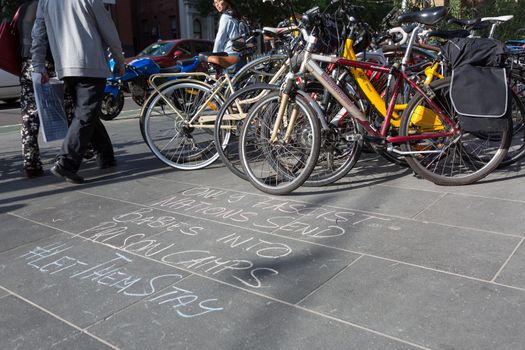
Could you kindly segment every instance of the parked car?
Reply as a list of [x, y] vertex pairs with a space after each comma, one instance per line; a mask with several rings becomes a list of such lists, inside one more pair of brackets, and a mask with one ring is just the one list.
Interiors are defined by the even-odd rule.
[[147, 57], [153, 60], [162, 68], [175, 66], [178, 59], [179, 60], [191, 58], [202, 52], [209, 52], [213, 51], [213, 46], [214, 42], [209, 40], [193, 39], [179, 39], [175, 40], [160, 40], [150, 45], [140, 52], [137, 56], [131, 57], [126, 59], [126, 63], [128, 63], [135, 59]]
[[0, 69], [0, 100], [9, 103], [14, 103], [19, 99], [21, 90], [20, 91], [20, 86], [19, 77], [16, 76], [5, 71]]

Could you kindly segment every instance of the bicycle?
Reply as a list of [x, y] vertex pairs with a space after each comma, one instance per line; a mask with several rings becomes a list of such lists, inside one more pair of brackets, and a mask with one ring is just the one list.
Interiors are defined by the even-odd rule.
[[[168, 166], [183, 170], [190, 170], [203, 168], [213, 163], [218, 157], [214, 144], [213, 135], [215, 116], [228, 95], [235, 91], [235, 86], [239, 84], [241, 76], [232, 77], [227, 70], [223, 72], [224, 66], [229, 66], [232, 62], [227, 62], [223, 65], [210, 63], [216, 70], [216, 74], [200, 72], [186, 73], [167, 73], [151, 75], [150, 82], [154, 91], [141, 110], [140, 119], [140, 129], [144, 140], [155, 156]], [[252, 36], [245, 41], [239, 49], [245, 56], [253, 52], [254, 48], [253, 39], [258, 32], [254, 32]], [[222, 55], [213, 54], [209, 56], [218, 57]]]
[[[299, 74], [310, 73], [348, 112], [348, 116], [358, 124], [365, 134], [346, 135], [350, 138], [364, 138], [405, 156], [410, 167], [422, 177], [441, 185], [462, 185], [474, 182], [489, 174], [505, 156], [510, 140], [510, 119], [506, 119], [506, 125], [497, 133], [492, 133], [483, 139], [471, 134], [463, 134], [455, 115], [447, 101], [447, 93], [450, 82], [448, 78], [434, 82], [427, 88], [420, 88], [397, 64], [391, 67], [316, 54], [315, 49], [316, 38], [311, 34]], [[281, 93], [271, 93], [252, 107], [241, 130], [239, 151], [243, 168], [251, 183], [261, 191], [272, 194], [286, 194], [298, 188], [309, 176], [317, 161], [321, 139], [318, 118], [305, 97], [296, 93], [298, 87], [294, 83], [296, 75], [289, 72]], [[395, 84], [387, 105], [385, 119], [378, 130], [330, 76], [320, 68], [316, 62], [325, 62], [349, 67], [352, 73], [359, 78], [359, 69], [388, 74]], [[397, 97], [402, 83], [408, 84], [416, 93], [405, 109], [401, 118], [399, 136], [387, 136]], [[447, 10], [442, 7], [424, 10], [410, 15], [410, 19], [421, 25], [432, 25], [445, 16]], [[383, 99], [378, 103], [370, 102], [377, 108], [386, 108]], [[414, 34], [407, 46], [407, 58], [413, 45]], [[346, 39], [346, 46], [352, 48], [352, 39]], [[400, 151], [391, 147], [395, 144], [400, 144]]]

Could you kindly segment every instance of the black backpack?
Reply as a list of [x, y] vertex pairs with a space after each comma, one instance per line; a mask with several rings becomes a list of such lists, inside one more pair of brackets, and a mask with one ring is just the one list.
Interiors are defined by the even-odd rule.
[[450, 90], [450, 99], [455, 110], [459, 115], [461, 128], [467, 131], [479, 131], [498, 130], [506, 125], [505, 120], [511, 110], [510, 105], [510, 93], [507, 83], [507, 77], [505, 68], [506, 54], [505, 45], [497, 40], [482, 38], [458, 38], [448, 41], [442, 48], [442, 54], [448, 61], [452, 68], [452, 78]]
[[483, 67], [503, 67], [505, 64], [507, 54], [505, 45], [501, 42], [493, 39], [485, 38], [455, 38], [450, 40], [442, 46], [441, 51], [442, 55], [447, 58], [453, 69], [468, 65]]

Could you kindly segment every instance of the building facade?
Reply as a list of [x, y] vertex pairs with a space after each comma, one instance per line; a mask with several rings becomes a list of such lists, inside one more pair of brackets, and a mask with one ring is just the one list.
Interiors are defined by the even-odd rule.
[[208, 16], [201, 16], [195, 6], [195, 0], [174, 0], [170, 1], [162, 0], [104, 0], [109, 6], [120, 36], [126, 56], [134, 55], [153, 42], [160, 39], [198, 38], [214, 40], [217, 22], [217, 17], [212, 14]]

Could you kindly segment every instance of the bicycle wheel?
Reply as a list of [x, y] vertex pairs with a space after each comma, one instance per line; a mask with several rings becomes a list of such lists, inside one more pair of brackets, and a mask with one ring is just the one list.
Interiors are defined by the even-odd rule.
[[[412, 80], [422, 83], [426, 77], [424, 73], [425, 68], [431, 65], [436, 55], [432, 52], [417, 47], [413, 47], [406, 68], [406, 72]], [[385, 62], [379, 62], [390, 66], [396, 63], [401, 63], [407, 48], [406, 46], [392, 45], [381, 47]], [[403, 156], [389, 151], [382, 146], [367, 141], [367, 147], [373, 150], [391, 163], [406, 167], [408, 166]], [[388, 74], [370, 71], [367, 74], [374, 88], [383, 96], [388, 95], [387, 90], [387, 86]], [[373, 106], [369, 105], [367, 109], [366, 114], [378, 129], [385, 119]], [[397, 98], [397, 103], [402, 104], [406, 104], [415, 93], [408, 84], [404, 84]], [[390, 130], [390, 136], [394, 136], [398, 135], [398, 128], [400, 125], [400, 118], [391, 121]]]
[[[214, 162], [218, 157], [214, 143], [213, 132], [215, 117], [223, 102], [218, 94], [212, 100], [206, 103], [212, 92], [210, 88], [202, 84], [189, 82], [167, 84], [161, 91], [150, 98], [141, 113], [140, 124], [142, 134], [146, 143], [156, 157], [169, 166], [175, 168], [183, 170], [190, 170], [203, 168]], [[189, 122], [200, 109], [202, 110], [198, 119], [190, 124]]]
[[[260, 57], [248, 63], [240, 70], [235, 75], [232, 80], [232, 85], [239, 89], [255, 83], [268, 83], [285, 63], [288, 57], [285, 55], [278, 54], [276, 55], [269, 55]], [[288, 71], [284, 71], [283, 78], [286, 73]]]
[[247, 181], [248, 179], [243, 170], [239, 156], [239, 139], [240, 131], [246, 116], [253, 105], [270, 92], [279, 90], [279, 86], [260, 83], [248, 86], [236, 92], [229, 97], [222, 106], [215, 121], [214, 139], [218, 154], [225, 166], [237, 176]]
[[501, 168], [509, 165], [521, 159], [525, 156], [525, 75], [524, 77], [525, 71], [518, 69], [512, 69], [511, 76], [510, 88], [512, 95], [512, 101], [511, 105], [512, 109], [512, 140], [506, 156], [499, 166]]
[[[344, 177], [353, 167], [360, 157], [363, 141], [357, 124], [333, 97], [323, 103], [323, 107], [326, 112], [323, 112], [316, 102], [322, 100], [324, 89], [313, 86], [307, 86], [305, 94], [310, 98], [314, 100], [310, 105], [317, 114], [319, 119], [324, 118], [328, 121], [329, 129], [324, 128], [321, 132], [321, 136], [320, 153], [316, 164], [308, 179], [304, 182], [303, 186], [312, 187], [328, 185]], [[359, 102], [351, 96], [348, 90], [346, 90], [349, 96], [357, 106]]]
[[[281, 195], [289, 193], [302, 185], [311, 173], [317, 161], [320, 147], [320, 138], [319, 121], [304, 97], [297, 95], [289, 101], [288, 106], [284, 112], [284, 120], [275, 142], [271, 141], [272, 130], [278, 114], [281, 100], [278, 92], [273, 92], [259, 101], [251, 108], [241, 132], [239, 146], [239, 152], [243, 169], [249, 180], [256, 188], [266, 193], [274, 195]], [[297, 118], [292, 131], [288, 140], [285, 140], [286, 125], [290, 118], [294, 109], [298, 111]]]
[[[479, 134], [462, 131], [452, 136], [425, 138], [401, 144], [401, 151], [412, 153], [406, 159], [408, 164], [418, 175], [439, 185], [463, 185], [470, 184], [486, 176], [498, 166], [505, 156], [511, 140], [511, 118], [504, 119], [505, 125], [501, 130], [486, 132]], [[430, 107], [422, 95], [417, 94], [409, 103], [402, 116], [400, 131], [400, 136], [408, 136], [445, 133], [451, 130], [451, 126]], [[433, 82], [430, 86], [436, 96], [432, 100], [452, 119], [459, 122], [461, 128], [461, 123], [451, 104], [449, 93], [451, 78], [446, 78]]]

